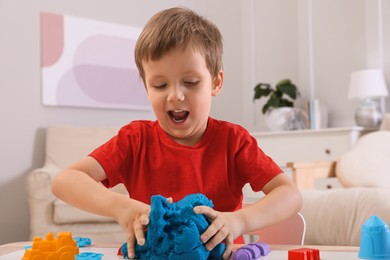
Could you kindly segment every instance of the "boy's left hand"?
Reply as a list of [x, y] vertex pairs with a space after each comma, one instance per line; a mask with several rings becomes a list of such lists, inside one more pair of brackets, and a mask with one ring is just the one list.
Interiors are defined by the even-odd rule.
[[211, 251], [215, 246], [224, 241], [226, 247], [225, 251], [223, 255], [223, 259], [228, 259], [231, 255], [235, 238], [239, 236], [240, 225], [243, 225], [238, 216], [235, 212], [220, 212], [215, 210], [210, 207], [206, 206], [198, 206], [193, 209], [196, 214], [203, 214], [207, 217], [210, 222], [210, 224], [206, 231], [201, 235], [200, 240], [204, 243], [207, 250]]

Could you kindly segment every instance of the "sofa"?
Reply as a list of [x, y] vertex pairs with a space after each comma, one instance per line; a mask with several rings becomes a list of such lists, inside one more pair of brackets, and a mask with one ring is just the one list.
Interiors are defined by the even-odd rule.
[[[298, 174], [302, 171], [323, 172], [322, 176], [326, 176], [338, 178], [342, 184], [343, 188], [327, 190], [302, 189], [303, 205], [301, 212], [306, 222], [306, 233], [305, 244], [316, 245], [343, 245], [358, 246], [360, 239], [360, 229], [364, 221], [373, 215], [377, 215], [390, 224], [390, 174], [386, 175], [382, 169], [389, 170], [387, 159], [390, 155], [388, 149], [378, 149], [378, 147], [390, 147], [390, 132], [384, 129], [368, 134], [362, 137], [353, 150], [334, 162], [324, 162], [290, 163], [289, 166]], [[81, 127], [56, 125], [48, 127], [46, 131], [46, 143], [45, 162], [42, 168], [36, 169], [28, 174], [26, 184], [30, 214], [30, 237], [43, 236], [48, 232], [71, 231], [74, 236], [86, 236], [98, 242], [122, 242], [126, 240], [121, 227], [112, 219], [85, 212], [75, 208], [56, 198], [51, 192], [51, 180], [60, 170], [75, 161], [87, 155], [94, 149], [116, 134], [119, 128], [113, 127]], [[367, 155], [354, 151], [364, 149], [369, 154], [379, 150], [384, 156], [372, 156], [369, 166], [363, 167], [363, 162], [367, 162]], [[113, 188], [117, 192], [128, 195], [124, 187], [119, 185]], [[375, 161], [375, 158], [386, 158], [383, 162]], [[304, 169], [300, 169], [299, 165], [305, 165]], [[384, 135], [388, 136], [384, 144]], [[245, 197], [249, 193], [244, 190]], [[353, 165], [362, 165], [357, 168]]]
[[[26, 179], [26, 186], [30, 216], [30, 238], [37, 236], [45, 237], [47, 232], [71, 231], [74, 236], [90, 237], [93, 241], [104, 242], [121, 242], [125, 241], [125, 237], [121, 227], [116, 223], [114, 219], [89, 213], [73, 207], [58, 199], [51, 193], [51, 182], [53, 178], [59, 171], [77, 160], [86, 156], [94, 149], [115, 135], [119, 129], [115, 127], [103, 127], [99, 128], [91, 127], [77, 127], [56, 125], [58, 126], [50, 126], [46, 129], [45, 162], [42, 168], [36, 169], [29, 173]], [[124, 187], [119, 185], [113, 188], [117, 192], [128, 195]]]
[[327, 178], [336, 179], [342, 188], [320, 190], [310, 189], [301, 190], [303, 201], [303, 206], [301, 213], [305, 218], [307, 227], [305, 240], [305, 244], [322, 245], [336, 245], [359, 246], [361, 228], [364, 222], [374, 215], [378, 216], [388, 224], [390, 224], [390, 154], [390, 114], [386, 114], [378, 131], [372, 132], [361, 137], [352, 149], [344, 154], [335, 161], [321, 162], [304, 162], [288, 163], [293, 172], [293, 176], [304, 176], [308, 174], [312, 174], [319, 178]]

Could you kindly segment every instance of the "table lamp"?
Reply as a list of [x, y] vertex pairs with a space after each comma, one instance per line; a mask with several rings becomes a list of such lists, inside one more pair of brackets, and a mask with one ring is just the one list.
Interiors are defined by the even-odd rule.
[[388, 96], [388, 92], [382, 71], [378, 69], [366, 69], [357, 71], [351, 73], [350, 79], [348, 99], [360, 99], [357, 109], [355, 113], [355, 120], [358, 126], [367, 127], [371, 128], [379, 126], [382, 120], [383, 112], [377, 98]]

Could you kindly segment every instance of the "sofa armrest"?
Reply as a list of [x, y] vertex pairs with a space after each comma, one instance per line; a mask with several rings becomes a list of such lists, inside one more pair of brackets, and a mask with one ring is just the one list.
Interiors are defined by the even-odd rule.
[[292, 177], [294, 182], [300, 190], [313, 189], [314, 187], [314, 183], [315, 179], [335, 177], [335, 171], [336, 161], [319, 161], [315, 162], [287, 162], [287, 168], [290, 168], [292, 172]]
[[55, 168], [43, 167], [44, 168], [39, 168], [32, 171], [27, 175], [26, 183], [26, 187], [28, 198], [31, 199], [48, 200], [53, 201], [55, 198], [51, 191], [51, 183], [53, 178], [60, 170], [59, 168]]
[[[115, 220], [111, 218], [97, 215], [75, 208], [61, 201], [52, 194], [51, 187], [52, 180], [54, 177], [60, 170], [59, 168], [48, 166], [50, 167], [45, 167], [33, 170], [27, 175], [26, 186], [30, 215], [30, 229], [32, 236], [43, 235], [42, 232], [53, 231], [64, 225], [78, 225], [86, 223], [92, 225], [102, 223], [115, 223]], [[112, 188], [113, 191], [123, 194], [124, 196], [128, 196], [125, 186], [121, 184]]]
[[59, 168], [40, 168], [32, 171], [27, 175], [26, 182], [26, 188], [30, 213], [30, 225], [31, 233], [36, 233], [40, 230], [47, 230], [47, 226], [53, 224], [53, 202], [56, 198], [51, 191], [51, 184], [53, 176], [59, 172]]

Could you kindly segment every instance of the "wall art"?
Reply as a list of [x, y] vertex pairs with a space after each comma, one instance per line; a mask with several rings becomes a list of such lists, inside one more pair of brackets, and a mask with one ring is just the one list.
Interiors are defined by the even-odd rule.
[[42, 94], [42, 105], [53, 106], [82, 107], [101, 108], [147, 110], [151, 109], [146, 92], [138, 73], [134, 60], [134, 49], [137, 38], [141, 32], [140, 28], [52, 13], [41, 13], [41, 44]]

